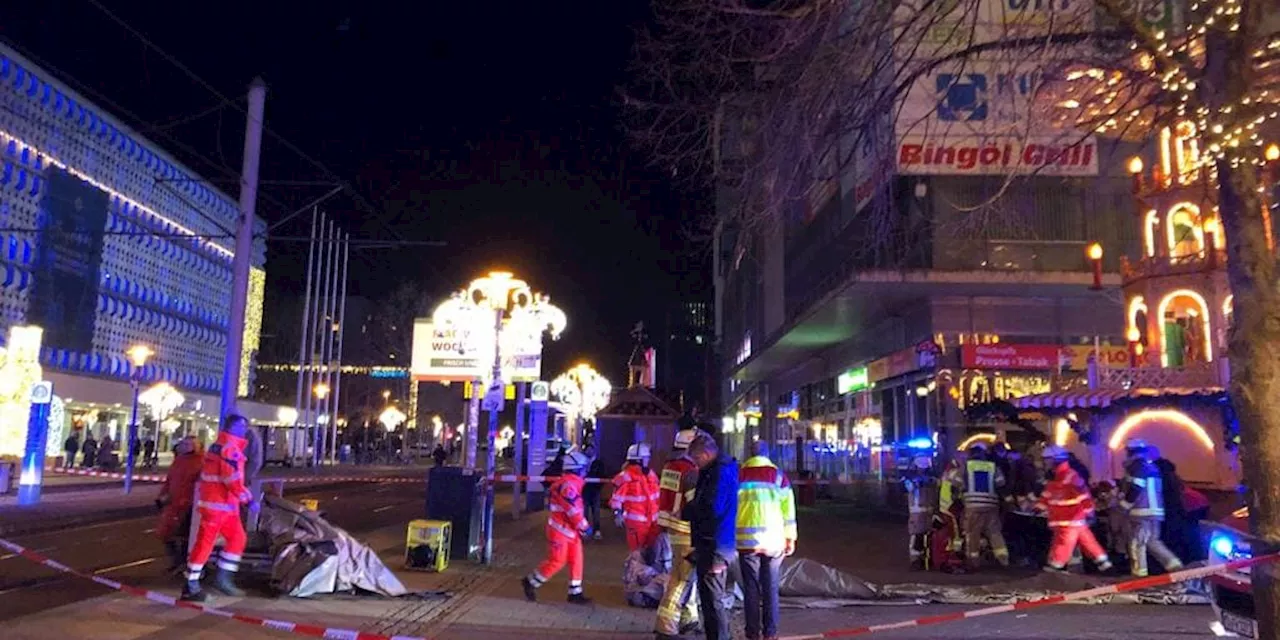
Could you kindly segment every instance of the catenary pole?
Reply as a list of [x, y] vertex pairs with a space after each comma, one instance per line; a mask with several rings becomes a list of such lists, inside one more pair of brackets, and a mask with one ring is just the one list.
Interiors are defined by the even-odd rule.
[[305, 425], [303, 410], [304, 390], [308, 388], [304, 385], [308, 360], [307, 347], [310, 326], [313, 280], [313, 273], [315, 262], [318, 208], [313, 207], [311, 228], [303, 306], [301, 312], [301, 337], [299, 346], [298, 371], [295, 405], [296, 416], [290, 434], [288, 449], [289, 463], [293, 463], [305, 449], [300, 449], [300, 425]]

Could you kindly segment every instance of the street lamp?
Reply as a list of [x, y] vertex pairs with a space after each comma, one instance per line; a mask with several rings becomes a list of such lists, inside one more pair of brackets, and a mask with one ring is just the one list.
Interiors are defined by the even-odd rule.
[[[488, 446], [485, 477], [492, 477], [496, 464], [495, 438], [498, 430], [498, 419], [505, 403], [505, 387], [503, 371], [503, 353], [506, 348], [512, 351], [513, 369], [519, 356], [541, 354], [542, 333], [549, 333], [555, 340], [565, 328], [566, 317], [563, 311], [551, 304], [549, 296], [533, 292], [525, 281], [515, 278], [510, 272], [494, 271], [483, 277], [475, 279], [463, 290], [456, 293], [438, 307], [433, 314], [434, 326], [459, 328], [463, 333], [488, 325], [493, 327], [490, 342], [493, 349], [493, 361], [483, 405], [489, 413]], [[488, 564], [492, 551], [492, 523], [494, 503], [494, 487], [490, 481], [487, 486], [483, 529], [486, 536], [482, 560]], [[472, 404], [468, 415], [465, 466], [474, 469], [479, 417], [476, 404]], [[484, 386], [482, 379], [478, 385], [473, 385], [473, 403], [478, 399], [478, 387]]]
[[132, 347], [126, 352], [132, 366], [130, 381], [133, 396], [131, 418], [127, 432], [126, 451], [126, 467], [124, 479], [124, 492], [127, 494], [131, 493], [135, 459], [133, 443], [137, 435], [137, 419], [142, 373], [147, 361], [155, 352], [148, 346], [140, 344]]
[[406, 415], [394, 406], [388, 406], [380, 414], [378, 420], [388, 433], [392, 432], [407, 419]]
[[576, 425], [572, 440], [576, 443], [586, 420], [594, 419], [596, 413], [608, 405], [612, 391], [611, 383], [588, 364], [580, 363], [555, 378], [550, 385], [550, 392], [566, 405], [572, 408]]
[[1102, 290], [1102, 266], [1103, 248], [1100, 243], [1095, 242], [1088, 245], [1086, 252], [1087, 256], [1091, 263], [1093, 279], [1092, 286], [1093, 290]]
[[[313, 453], [312, 458], [313, 468], [318, 469], [321, 462], [320, 454], [323, 446], [323, 438], [321, 427], [329, 424], [329, 417], [326, 406], [321, 414], [317, 416], [315, 430], [313, 438]], [[329, 395], [331, 389], [328, 384], [321, 382], [313, 386], [313, 393], [319, 402], [322, 404]]]

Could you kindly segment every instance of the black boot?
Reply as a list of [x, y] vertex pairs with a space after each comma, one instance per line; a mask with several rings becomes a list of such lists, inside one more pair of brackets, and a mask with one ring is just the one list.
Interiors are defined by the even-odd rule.
[[536, 602], [536, 591], [537, 587], [531, 582], [527, 576], [521, 579], [521, 583], [526, 599], [531, 602]]
[[171, 563], [168, 572], [176, 574], [186, 571], [186, 561], [185, 544], [181, 544], [177, 541], [170, 541], [165, 543], [165, 547]]
[[571, 604], [584, 605], [588, 605], [592, 604], [592, 600], [581, 593], [567, 595], [567, 602]]
[[234, 585], [234, 580], [235, 572], [219, 569], [215, 579], [214, 588], [225, 595], [233, 597], [241, 597], [245, 596], [245, 592]]
[[207, 600], [207, 595], [202, 591], [199, 580], [188, 580], [185, 584], [180, 599], [187, 602], [202, 603]]

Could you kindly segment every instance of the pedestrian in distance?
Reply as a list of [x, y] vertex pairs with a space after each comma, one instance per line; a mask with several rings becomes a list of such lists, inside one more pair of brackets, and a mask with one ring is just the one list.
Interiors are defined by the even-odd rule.
[[567, 565], [569, 570], [569, 577], [567, 601], [572, 604], [590, 604], [591, 600], [584, 595], [583, 583], [584, 561], [582, 540], [591, 534], [591, 527], [585, 516], [582, 494], [584, 483], [583, 475], [589, 462], [587, 456], [575, 449], [565, 454], [562, 461], [563, 473], [551, 483], [547, 491], [550, 505], [546, 529], [548, 549], [546, 558], [536, 569], [520, 580], [526, 598], [531, 602], [536, 601], [536, 591], [552, 577]]
[[592, 538], [597, 541], [603, 539], [600, 524], [600, 507], [602, 487], [603, 465], [596, 450], [592, 446], [587, 446], [584, 451], [590, 460], [583, 479], [594, 481], [586, 483], [583, 492], [584, 507], [588, 521], [593, 531]]
[[153, 469], [157, 466], [156, 447], [156, 443], [154, 439], [149, 437], [143, 442], [143, 464], [148, 467]]
[[721, 452], [713, 437], [704, 431], [690, 446], [688, 453], [699, 469], [693, 500], [684, 506], [682, 515], [690, 524], [694, 563], [706, 640], [727, 640], [731, 639], [729, 613], [725, 604], [729, 566], [737, 560], [736, 526], [738, 493], [738, 469], [736, 464]]
[[88, 469], [94, 467], [97, 463], [97, 459], [98, 443], [91, 432], [86, 432], [86, 436], [81, 448], [82, 452], [82, 467]]
[[219, 538], [226, 539], [218, 560], [215, 589], [231, 597], [243, 596], [243, 592], [234, 585], [234, 577], [239, 568], [247, 540], [240, 513], [241, 505], [252, 503], [253, 496], [245, 484], [247, 418], [232, 414], [225, 418], [216, 440], [205, 452], [196, 491], [196, 537], [188, 555], [186, 581], [182, 596], [183, 601], [202, 602], [207, 598], [200, 584], [204, 569]]
[[63, 468], [69, 469], [74, 468], [76, 456], [80, 449], [80, 444], [78, 432], [74, 432], [64, 441], [64, 450], [65, 456]]
[[793, 554], [796, 547], [797, 533], [794, 493], [788, 478], [768, 457], [767, 444], [761, 440], [752, 444], [752, 456], [745, 461], [739, 471], [736, 518], [736, 541], [743, 596], [746, 633], [747, 640], [776, 640], [778, 633], [779, 603], [779, 586], [782, 559]]

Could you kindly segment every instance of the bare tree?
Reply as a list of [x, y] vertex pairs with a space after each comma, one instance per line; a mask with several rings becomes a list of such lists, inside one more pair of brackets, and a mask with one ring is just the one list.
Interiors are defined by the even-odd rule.
[[[1277, 177], [1265, 167], [1263, 148], [1275, 138], [1280, 96], [1275, 67], [1280, 64], [1280, 6], [1268, 0], [655, 0], [653, 26], [638, 35], [632, 82], [624, 91], [633, 136], [651, 149], [654, 160], [678, 173], [712, 181], [733, 197], [710, 223], [750, 228], [776, 224], [840, 189], [858, 216], [871, 220], [888, 213], [876, 195], [887, 186], [886, 174], [914, 172], [914, 166], [956, 162], [962, 145], [967, 162], [1004, 162], [1006, 141], [1014, 143], [1022, 161], [1003, 164], [1008, 183], [1076, 159], [1097, 140], [1146, 140], [1165, 127], [1190, 122], [1198, 144], [1199, 171], [1211, 176], [1225, 237], [1234, 306], [1228, 349], [1232, 371], [1230, 393], [1241, 430], [1243, 464], [1254, 533], [1275, 549], [1280, 548], [1280, 291], [1266, 191]], [[938, 112], [938, 95], [960, 85], [922, 82], [939, 71], [961, 79], [968, 69], [988, 69], [1021, 89], [997, 94], [984, 107], [1006, 115], [969, 129], [964, 114]], [[1269, 564], [1253, 570], [1262, 637], [1280, 638], [1280, 601], [1276, 572]], [[979, 201], [954, 204], [971, 222], [1000, 209], [1001, 190]], [[739, 258], [751, 248], [736, 247]]]

